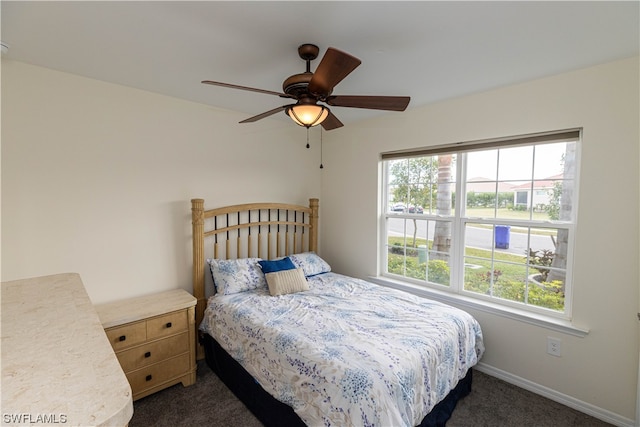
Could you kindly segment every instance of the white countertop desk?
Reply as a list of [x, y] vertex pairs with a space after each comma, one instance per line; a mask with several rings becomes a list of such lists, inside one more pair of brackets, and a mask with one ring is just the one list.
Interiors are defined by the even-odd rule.
[[126, 426], [133, 415], [133, 405], [131, 389], [104, 331], [102, 324], [78, 274], [68, 273], [6, 282], [2, 282], [1, 293], [2, 425], [46, 424], [76, 426]]

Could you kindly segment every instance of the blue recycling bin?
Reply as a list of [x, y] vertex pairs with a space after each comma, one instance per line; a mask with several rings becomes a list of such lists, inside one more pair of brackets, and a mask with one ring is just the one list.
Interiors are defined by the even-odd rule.
[[510, 226], [496, 225], [495, 228], [495, 248], [504, 249], [508, 249], [510, 241]]

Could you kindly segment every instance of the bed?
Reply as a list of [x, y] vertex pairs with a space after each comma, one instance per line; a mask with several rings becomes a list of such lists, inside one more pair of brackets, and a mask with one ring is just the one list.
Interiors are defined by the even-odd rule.
[[207, 364], [265, 426], [443, 426], [450, 416], [458, 400], [470, 393], [474, 366], [484, 353], [481, 329], [476, 320], [465, 312], [440, 303], [336, 273], [318, 253], [318, 199], [310, 199], [309, 206], [274, 203], [253, 203], [205, 210], [203, 199], [192, 199], [194, 295], [197, 299], [196, 320], [201, 332], [202, 354]]

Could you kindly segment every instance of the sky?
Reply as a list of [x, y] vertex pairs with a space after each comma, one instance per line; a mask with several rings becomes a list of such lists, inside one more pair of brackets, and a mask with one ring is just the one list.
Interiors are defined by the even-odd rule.
[[[498, 158], [498, 150], [478, 152], [469, 152], [467, 166], [467, 179], [481, 177], [495, 179], [497, 169], [499, 180], [530, 180], [534, 169], [534, 179], [542, 179], [562, 173], [563, 169], [562, 160], [566, 143], [548, 144], [535, 146], [535, 157], [533, 147], [524, 147], [502, 148]], [[499, 160], [499, 171], [497, 166]]]

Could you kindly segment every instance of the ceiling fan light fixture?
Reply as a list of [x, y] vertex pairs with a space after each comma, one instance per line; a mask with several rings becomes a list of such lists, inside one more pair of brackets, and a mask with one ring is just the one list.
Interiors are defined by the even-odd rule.
[[297, 125], [309, 128], [320, 124], [328, 117], [329, 109], [325, 106], [314, 104], [298, 104], [287, 108], [286, 112]]

